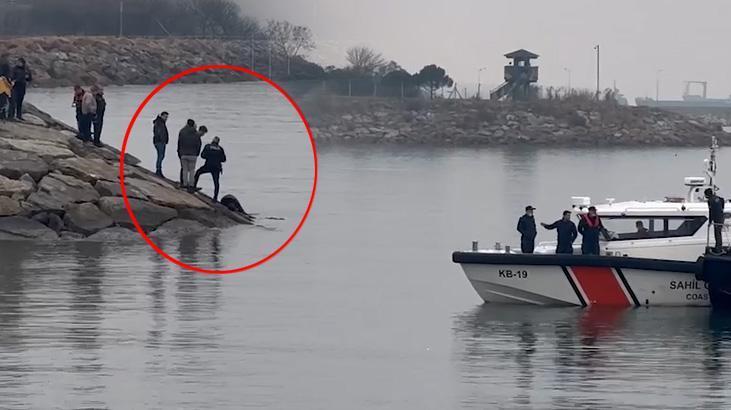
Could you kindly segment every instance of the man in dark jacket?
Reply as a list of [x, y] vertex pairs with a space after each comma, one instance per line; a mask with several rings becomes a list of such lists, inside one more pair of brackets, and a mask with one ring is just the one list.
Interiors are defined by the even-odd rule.
[[715, 194], [714, 190], [712, 188], [708, 188], [703, 192], [707, 200], [709, 209], [709, 223], [713, 224], [713, 228], [715, 243], [714, 252], [719, 253], [723, 253], [723, 237], [722, 233], [725, 219], [724, 211], [725, 199]]
[[104, 97], [104, 92], [102, 87], [97, 85], [91, 86], [91, 91], [95, 98], [97, 107], [95, 116], [92, 121], [93, 129], [93, 142], [95, 146], [100, 147], [104, 145], [101, 142], [101, 135], [103, 126], [104, 118], [106, 107], [106, 101]]
[[219, 188], [220, 188], [219, 179], [222, 172], [222, 165], [226, 160], [225, 150], [220, 145], [220, 138], [217, 136], [213, 138], [211, 143], [205, 146], [201, 154], [201, 158], [205, 159], [204, 165], [195, 172], [195, 184], [196, 190], [199, 179], [202, 174], [211, 173], [214, 184], [214, 194], [213, 198], [214, 202], [218, 202]]
[[578, 232], [583, 235], [582, 242], [582, 254], [587, 255], [600, 255], [600, 250], [599, 239], [601, 233], [606, 231], [599, 216], [598, 217], [596, 207], [592, 206], [588, 208], [588, 213], [582, 216], [578, 228]]
[[535, 238], [537, 235], [537, 231], [533, 212], [536, 208], [528, 205], [525, 209], [525, 214], [521, 216], [518, 222], [517, 229], [521, 234], [521, 252], [528, 254], [533, 253], [535, 246]]
[[194, 192], [195, 180], [194, 176], [197, 159], [201, 152], [202, 143], [201, 138], [207, 131], [205, 126], [200, 126], [200, 131], [196, 130], [195, 123], [192, 119], [188, 119], [186, 126], [179, 132], [178, 147], [178, 155], [181, 161], [182, 178], [181, 187], [185, 188], [190, 192]]
[[15, 67], [13, 67], [11, 74], [11, 78], [13, 82], [13, 87], [10, 108], [10, 117], [15, 116], [19, 122], [23, 120], [22, 115], [23, 113], [22, 108], [27, 87], [27, 83], [32, 81], [32, 77], [31, 72], [28, 68], [24, 59], [20, 57]]
[[557, 238], [558, 242], [556, 252], [556, 254], [573, 254], [573, 244], [578, 235], [576, 226], [573, 221], [570, 220], [571, 216], [571, 211], [563, 211], [563, 218], [549, 225], [544, 223], [540, 224], [545, 228], [550, 230], [557, 229]]
[[162, 166], [166, 151], [166, 147], [169, 142], [169, 133], [166, 124], [169, 116], [169, 112], [163, 112], [157, 116], [153, 122], [153, 144], [156, 150], [157, 155], [156, 164], [156, 174], [161, 177], [164, 177], [162, 170]]

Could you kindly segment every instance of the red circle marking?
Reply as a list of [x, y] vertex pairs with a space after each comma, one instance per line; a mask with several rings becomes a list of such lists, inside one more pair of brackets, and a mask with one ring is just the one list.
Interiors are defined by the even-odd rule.
[[[292, 242], [301, 229], [309, 215], [314, 202], [318, 178], [318, 160], [315, 143], [310, 126], [302, 110], [290, 95], [279, 85], [268, 77], [246, 68], [232, 65], [205, 65], [188, 69], [169, 78], [154, 89], [144, 100], [137, 109], [128, 125], [121, 149], [120, 158], [120, 171], [119, 175], [121, 191], [125, 206], [130, 218], [136, 229], [149, 246], [166, 259], [185, 269], [208, 274], [228, 274], [239, 273], [259, 266], [267, 262], [276, 256]], [[133, 127], [138, 117], [144, 108], [153, 97], [164, 88], [174, 82], [188, 75], [205, 70], [229, 70], [238, 71], [252, 76], [269, 84], [285, 97], [294, 108], [305, 126], [310, 142], [313, 156], [314, 170], [314, 177], [311, 192], [306, 210], [297, 226], [285, 242], [268, 255], [256, 262], [238, 268], [223, 270], [207, 269], [187, 264], [169, 255], [154, 243], [144, 231], [138, 221], [132, 209], [126, 192], [124, 172], [124, 159], [128, 141]]]

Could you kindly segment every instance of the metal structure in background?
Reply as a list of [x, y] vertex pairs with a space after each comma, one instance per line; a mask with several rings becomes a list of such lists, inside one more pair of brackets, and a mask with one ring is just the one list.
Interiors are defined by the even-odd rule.
[[600, 99], [601, 92], [600, 83], [600, 46], [598, 43], [594, 48], [596, 51], [596, 99]]
[[124, 36], [124, 29], [123, 31], [124, 23], [124, 0], [120, 0], [119, 11], [119, 36], [120, 38]]
[[568, 75], [567, 91], [570, 93], [571, 93], [572, 87], [572, 71], [568, 67], [564, 67], [563, 69]]
[[478, 70], [478, 85], [477, 90], [476, 99], [481, 99], [481, 73], [489, 67], [483, 67], [479, 69]]
[[[684, 84], [685, 85], [684, 90], [683, 97], [685, 100], [692, 99], [700, 99], [707, 100], [707, 88], [708, 84], [707, 81], [685, 81]], [[702, 95], [694, 95], [690, 93], [691, 87], [693, 85], [701, 85], [702, 89]]]
[[514, 100], [519, 100], [527, 98], [530, 84], [538, 81], [538, 67], [531, 65], [531, 60], [539, 58], [537, 54], [528, 51], [524, 49], [521, 49], [504, 55], [505, 57], [513, 60], [509, 65], [504, 66], [504, 80], [506, 81], [490, 93], [490, 100], [499, 100], [510, 97]]
[[665, 70], [661, 69], [657, 69], [659, 70], [656, 70], [656, 101], [659, 101], [660, 99], [660, 77], [661, 73]]

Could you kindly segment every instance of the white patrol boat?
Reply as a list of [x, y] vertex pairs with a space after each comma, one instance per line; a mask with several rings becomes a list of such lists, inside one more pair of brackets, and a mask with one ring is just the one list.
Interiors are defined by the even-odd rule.
[[[576, 241], [573, 254], [555, 254], [556, 242], [543, 242], [537, 246], [534, 254], [522, 254], [496, 243], [495, 249], [480, 250], [474, 241], [472, 251], [453, 252], [453, 261], [460, 264], [475, 290], [486, 302], [519, 304], [588, 306], [593, 305], [634, 306], [656, 305], [677, 306], [710, 306], [711, 302], [706, 283], [697, 279], [700, 267], [699, 258], [706, 253], [711, 230], [708, 218], [708, 207], [704, 194], [706, 188], [718, 189], [715, 185], [717, 142], [713, 138], [710, 159], [706, 160], [706, 176], [684, 178], [688, 193], [683, 197], [668, 197], [663, 200], [618, 202], [610, 199], [604, 204], [594, 204], [606, 230], [600, 239], [601, 255], [580, 255], [581, 234]], [[592, 203], [589, 197], [573, 197], [572, 213], [580, 218]], [[729, 241], [728, 228], [724, 226], [724, 245]]]

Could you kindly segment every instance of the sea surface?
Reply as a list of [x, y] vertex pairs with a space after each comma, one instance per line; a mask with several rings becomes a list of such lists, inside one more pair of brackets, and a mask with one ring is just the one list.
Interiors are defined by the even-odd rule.
[[[705, 149], [536, 149], [532, 148], [450, 149], [362, 146], [321, 146], [319, 190], [310, 219], [291, 245], [268, 264], [236, 276], [207, 276], [179, 270], [141, 243], [124, 247], [77, 243], [55, 244], [3, 243], [0, 253], [0, 408], [39, 409], [214, 409], [321, 409], [650, 408], [655, 409], [730, 408], [731, 319], [706, 309], [648, 308], [625, 310], [484, 306], [451, 258], [451, 251], [469, 248], [473, 239], [485, 244], [516, 242], [515, 224], [525, 205], [536, 205], [538, 221], [553, 221], [577, 194], [595, 198], [646, 199], [685, 194], [682, 177], [702, 174]], [[170, 112], [199, 107], [171, 117], [176, 129], [189, 114], [221, 136], [230, 158], [223, 181], [227, 190], [241, 195], [252, 212], [288, 218], [263, 228], [242, 228], [244, 233], [218, 233], [163, 244], [172, 255], [200, 265], [225, 267], [259, 255], [250, 244], [283, 238], [309, 195], [312, 163], [301, 128], [285, 105], [255, 84], [216, 86], [180, 86], [169, 91]], [[104, 140], [117, 144], [132, 112], [150, 87], [107, 88], [109, 109]], [[70, 90], [33, 90], [28, 99], [61, 118], [73, 122]], [[149, 134], [142, 128], [131, 143], [131, 152], [150, 165]], [[722, 194], [731, 170], [731, 151], [722, 149], [719, 170]], [[174, 155], [165, 172], [177, 172]], [[236, 107], [249, 107], [237, 116]], [[540, 240], [553, 237], [542, 231]]]

